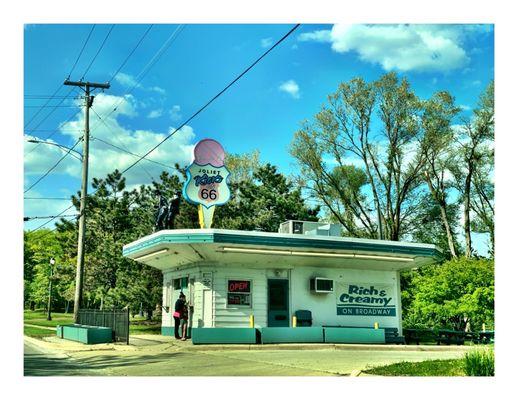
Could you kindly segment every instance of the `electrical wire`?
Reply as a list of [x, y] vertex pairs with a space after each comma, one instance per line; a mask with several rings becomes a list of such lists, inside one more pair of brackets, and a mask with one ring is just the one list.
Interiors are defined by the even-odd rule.
[[69, 148], [67, 152], [44, 174], [27, 189], [23, 192], [25, 193], [32, 189], [35, 186], [43, 179], [62, 162], [64, 158], [68, 156], [73, 149], [81, 142], [82, 138], [81, 136], [71, 148]]
[[84, 81], [83, 80], [93, 64], [99, 54], [104, 46], [107, 40], [115, 26], [115, 24], [112, 24], [112, 25], [100, 46], [97, 52], [86, 69], [82, 75], [82, 76], [80, 79], [80, 81]]
[[138, 42], [125, 59], [116, 71], [109, 80], [108, 83], [111, 83], [113, 79], [117, 76], [120, 71], [125, 65], [131, 56], [136, 50], [140, 45], [151, 29], [154, 25], [152, 23], [144, 33]]
[[70, 200], [70, 198], [60, 197], [24, 197], [25, 200]]
[[74, 64], [68, 75], [67, 79], [70, 79], [70, 77], [74, 70], [90, 38], [96, 26], [97, 25], [93, 24], [91, 29], [85, 41], [81, 50], [78, 55]]
[[[77, 111], [70, 115], [68, 119], [60, 125], [62, 126], [66, 124], [72, 120], [72, 119], [83, 111], [81, 108], [79, 111]], [[45, 138], [44, 139], [45, 142], [58, 132], [60, 131], [60, 128], [57, 128], [49, 135]], [[37, 143], [31, 150], [25, 153], [25, 155], [27, 155], [31, 153], [38, 147], [42, 144], [41, 143]]]
[[152, 148], [146, 153], [138, 160], [121, 172], [124, 173], [139, 163], [139, 162], [150, 154], [182, 128], [199, 114], [205, 109], [213, 102], [225, 92], [258, 63], [268, 54], [276, 47], [282, 42], [294, 31], [301, 25], [297, 24], [289, 31], [272, 46], [266, 51], [248, 67], [240, 74], [219, 92], [214, 96], [203, 106], [177, 128], [156, 145]]
[[[256, 60], [236, 78], [210, 100], [201, 108], [194, 114], [188, 119], [178, 128], [169, 135], [162, 141], [154, 147], [138, 160], [132, 164], [122, 172], [122, 174], [126, 172], [133, 167], [153, 151], [164, 142], [176, 133], [180, 129], [196, 116], [202, 112], [206, 108], [216, 99], [222, 94], [231, 86], [236, 82], [251, 69], [261, 60], [276, 47], [282, 42], [301, 25], [297, 24]], [[59, 214], [55, 217], [58, 217], [74, 206], [70, 206], [64, 210]], [[31, 231], [31, 232], [39, 229], [52, 221], [52, 219], [41, 226]], [[110, 112], [105, 118], [112, 113]], [[91, 194], [90, 195], [95, 194], [95, 191]], [[116, 110], [114, 109], [112, 112]]]
[[[49, 97], [47, 101], [42, 108], [35, 113], [28, 122], [24, 125], [24, 129], [28, 129], [27, 128], [34, 119], [38, 116], [45, 106], [47, 106], [51, 100], [55, 99], [57, 94], [61, 89], [63, 86], [60, 84], [58, 88], [54, 93], [54, 94]], [[69, 78], [74, 69], [86, 46], [89, 40], [95, 26], [94, 24], [87, 38], [84, 43], [82, 48], [69, 74]], [[46, 120], [55, 109], [44, 118], [43, 121]], [[71, 92], [65, 96], [64, 98], [63, 96], [63, 100], [67, 98]], [[43, 122], [40, 122], [39, 126]], [[62, 102], [58, 103], [61, 104]]]
[[[59, 216], [35, 216], [31, 217], [24, 217], [24, 222], [25, 222], [36, 219], [54, 219], [58, 217]], [[80, 214], [74, 214], [70, 215], [59, 215], [63, 218], [70, 217], [76, 217]]]
[[[123, 148], [115, 145], [102, 139], [97, 137], [93, 137], [91, 138], [101, 142], [107, 145], [117, 149], [125, 153], [129, 154], [138, 158], [142, 157], [141, 156], [130, 151], [124, 145], [118, 138], [111, 128], [99, 115], [92, 107], [91, 109], [94, 113], [101, 121], [106, 127], [113, 135]], [[175, 168], [171, 166], [146, 158], [145, 160], [152, 163], [175, 170]]]

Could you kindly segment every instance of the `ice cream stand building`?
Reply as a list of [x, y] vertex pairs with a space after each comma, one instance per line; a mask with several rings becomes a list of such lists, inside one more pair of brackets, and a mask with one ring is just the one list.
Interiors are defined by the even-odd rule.
[[[162, 335], [173, 335], [173, 321], [174, 304], [181, 291], [186, 295], [189, 307], [189, 324], [191, 328], [193, 343], [269, 343], [292, 342], [374, 343], [399, 342], [402, 338], [402, 321], [400, 271], [418, 268], [435, 262], [441, 258], [440, 250], [433, 245], [342, 237], [339, 225], [318, 222], [288, 221], [282, 224], [277, 232], [241, 231], [210, 228], [211, 211], [199, 209], [202, 229], [181, 229], [161, 230], [123, 246], [123, 256], [163, 271]], [[217, 185], [223, 182], [228, 171], [218, 171], [221, 165], [198, 166], [191, 176], [193, 182], [202, 182], [201, 175], [219, 174], [223, 179], [205, 179], [211, 186], [198, 185], [197, 194], [210, 198], [210, 190], [218, 190]], [[221, 191], [211, 196], [221, 198]], [[184, 197], [193, 196], [184, 190]]]

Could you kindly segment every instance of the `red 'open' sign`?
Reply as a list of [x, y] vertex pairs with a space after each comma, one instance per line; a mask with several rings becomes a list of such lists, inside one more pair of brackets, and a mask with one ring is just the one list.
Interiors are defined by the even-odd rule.
[[229, 280], [228, 283], [228, 292], [249, 293], [250, 291], [250, 281], [240, 280]]

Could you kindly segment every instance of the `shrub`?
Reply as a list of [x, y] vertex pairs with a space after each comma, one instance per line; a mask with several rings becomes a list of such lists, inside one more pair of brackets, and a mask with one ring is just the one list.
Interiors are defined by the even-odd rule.
[[494, 376], [494, 353], [493, 349], [488, 349], [484, 350], [477, 350], [469, 352], [465, 355], [464, 362], [464, 369], [467, 376]]

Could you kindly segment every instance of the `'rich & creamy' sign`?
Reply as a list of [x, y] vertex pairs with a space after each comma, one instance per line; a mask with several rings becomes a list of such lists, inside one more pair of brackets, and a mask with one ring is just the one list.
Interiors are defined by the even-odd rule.
[[388, 284], [353, 283], [337, 282], [336, 292], [337, 296], [337, 314], [347, 316], [396, 316], [395, 295], [395, 288]]

